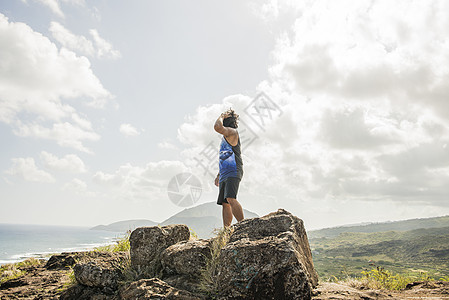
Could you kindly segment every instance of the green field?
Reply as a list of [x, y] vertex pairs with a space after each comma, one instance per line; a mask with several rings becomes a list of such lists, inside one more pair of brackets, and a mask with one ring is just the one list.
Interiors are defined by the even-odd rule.
[[[394, 272], [419, 278], [424, 274], [434, 279], [438, 279], [449, 276], [449, 223], [449, 217], [427, 219], [418, 219], [417, 223], [412, 220], [382, 224], [375, 224], [362, 226], [342, 227], [335, 229], [327, 229], [309, 233], [309, 240], [313, 255], [314, 263], [321, 280], [327, 280], [344, 279], [348, 277], [360, 277], [362, 271], [370, 270], [379, 266]], [[378, 229], [405, 228], [404, 223], [413, 229], [419, 226], [438, 226], [404, 231], [395, 230], [372, 232]]]

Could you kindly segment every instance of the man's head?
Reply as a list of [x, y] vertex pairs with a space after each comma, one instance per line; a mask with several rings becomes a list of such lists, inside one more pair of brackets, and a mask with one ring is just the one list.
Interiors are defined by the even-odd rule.
[[223, 126], [228, 127], [234, 128], [238, 128], [238, 121], [239, 115], [237, 114], [231, 108], [223, 114], [227, 115], [228, 116], [224, 119], [223, 120]]

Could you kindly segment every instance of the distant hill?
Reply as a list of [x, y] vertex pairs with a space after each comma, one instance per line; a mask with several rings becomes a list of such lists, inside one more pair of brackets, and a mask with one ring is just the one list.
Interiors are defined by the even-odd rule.
[[129, 230], [133, 230], [138, 227], [153, 226], [155, 226], [159, 224], [150, 220], [141, 219], [139, 220], [131, 220], [121, 221], [109, 224], [110, 225], [100, 225], [90, 228], [92, 230], [101, 230], [117, 232], [125, 232]]
[[375, 232], [398, 231], [408, 231], [416, 229], [434, 228], [449, 227], [449, 216], [438, 217], [417, 219], [412, 219], [401, 221], [389, 222], [375, 223], [359, 225], [355, 225], [335, 227], [309, 231], [308, 234], [309, 239], [324, 238], [334, 238], [338, 236], [342, 233], [348, 232], [352, 232], [371, 233]]
[[370, 269], [372, 265], [381, 266], [399, 273], [405, 273], [416, 272], [420, 270], [437, 279], [449, 275], [449, 227], [440, 227], [436, 228], [424, 228], [407, 231], [390, 231], [369, 233], [357, 232], [351, 232], [341, 233], [338, 237], [330, 238], [326, 237], [311, 239], [310, 244], [312, 250], [314, 263], [319, 275], [326, 278], [340, 277], [343, 271], [345, 276], [360, 276], [363, 269]]
[[[209, 238], [213, 236], [213, 232], [214, 228], [219, 228], [223, 226], [222, 217], [222, 209], [214, 202], [208, 202], [194, 207], [185, 209], [169, 218], [161, 223], [161, 225], [178, 224], [185, 224], [191, 228], [200, 238]], [[244, 209], [244, 214], [245, 218], [251, 218], [258, 217], [258, 215], [250, 211]]]
[[[107, 225], [99, 225], [90, 229], [93, 230], [103, 230], [119, 232], [125, 232], [128, 230], [132, 230], [138, 227], [152, 226], [161, 225], [161, 226], [173, 224], [185, 224], [191, 228], [198, 236], [200, 238], [210, 238], [213, 234], [213, 229], [222, 227], [222, 209], [214, 202], [209, 202], [207, 203], [201, 204], [194, 207], [185, 209], [167, 219], [161, 223], [154, 222], [149, 220], [130, 220], [117, 222]], [[245, 218], [249, 218], [258, 217], [258, 215], [250, 211], [244, 209], [244, 214]]]

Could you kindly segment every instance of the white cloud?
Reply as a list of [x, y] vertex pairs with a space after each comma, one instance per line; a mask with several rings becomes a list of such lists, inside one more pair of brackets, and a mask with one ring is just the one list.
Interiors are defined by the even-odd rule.
[[91, 56], [95, 56], [95, 50], [92, 42], [83, 36], [79, 36], [74, 34], [67, 29], [59, 23], [55, 22], [51, 22], [50, 29], [49, 29], [55, 39], [63, 46], [69, 49], [85, 55]]
[[412, 4], [408, 1], [396, 1], [392, 3], [388, 1], [358, 1], [347, 6], [331, 1], [317, 1], [313, 3], [306, 2], [288, 3], [295, 6], [301, 16], [296, 20], [290, 35], [286, 34], [280, 42], [275, 52], [277, 64], [272, 69], [272, 75], [287, 82], [293, 82], [299, 93], [312, 97], [322, 97], [343, 98], [354, 101], [372, 101], [384, 98], [401, 107], [405, 105], [429, 108], [446, 120], [449, 115], [449, 107], [443, 96], [449, 89], [449, 58], [446, 54], [449, 49], [446, 37], [449, 33], [447, 15], [449, 4], [445, 1], [431, 1], [432, 5], [417, 2]]
[[[61, 146], [73, 147], [83, 151], [88, 151], [81, 141], [86, 140], [98, 140], [99, 136], [92, 129], [89, 121], [81, 117], [72, 106], [63, 103], [62, 99], [77, 98], [84, 97], [92, 100], [88, 104], [95, 106], [101, 106], [112, 96], [102, 85], [91, 69], [89, 60], [84, 57], [79, 57], [74, 53], [64, 48], [59, 50], [48, 38], [34, 31], [27, 24], [10, 22], [4, 15], [0, 14], [0, 54], [2, 60], [0, 64], [0, 121], [10, 125], [15, 133], [21, 136], [27, 136], [54, 140]], [[48, 127], [48, 122], [54, 122], [53, 127]], [[68, 129], [68, 133], [61, 130]]]
[[61, 171], [66, 171], [74, 173], [84, 173], [87, 171], [86, 167], [84, 163], [77, 155], [71, 154], [65, 155], [64, 157], [60, 158], [48, 152], [42, 151], [40, 155], [43, 162], [46, 167], [52, 170]]
[[86, 153], [93, 153], [90, 149], [84, 146], [83, 142], [84, 140], [91, 141], [96, 141], [100, 139], [100, 136], [96, 133], [92, 131], [87, 131], [79, 127], [67, 122], [62, 123], [55, 123], [50, 129], [39, 124], [21, 124], [14, 131], [15, 134], [22, 137], [33, 137], [42, 139], [53, 140], [60, 146], [73, 148]]
[[117, 59], [121, 57], [121, 53], [113, 48], [112, 44], [101, 37], [96, 29], [92, 29], [89, 31], [94, 41], [96, 48], [98, 57], [101, 58]]
[[181, 162], [177, 161], [160, 161], [148, 163], [145, 167], [135, 166], [128, 164], [121, 166], [113, 173], [107, 173], [100, 171], [96, 172], [93, 178], [95, 183], [108, 187], [108, 189], [112, 189], [115, 196], [125, 200], [133, 200], [164, 201], [169, 201], [167, 194], [167, 185], [170, 179], [179, 173], [187, 171], [187, 167]]
[[86, 194], [87, 190], [87, 184], [83, 181], [77, 178], [74, 178], [73, 180], [65, 184], [64, 185], [62, 188], [64, 191], [74, 192], [78, 194]]
[[166, 140], [161, 142], [157, 144], [157, 146], [162, 149], [173, 150], [178, 150], [178, 146], [177, 148], [172, 142]]
[[35, 1], [39, 2], [45, 6], [46, 6], [55, 14], [60, 17], [64, 17], [64, 14], [61, 9], [58, 0], [37, 0]]
[[63, 46], [71, 50], [81, 54], [93, 57], [97, 57], [103, 59], [117, 59], [121, 57], [120, 51], [114, 49], [111, 43], [100, 37], [98, 31], [92, 28], [89, 32], [92, 37], [93, 41], [81, 35], [76, 35], [59, 23], [55, 22], [51, 22], [50, 29], [49, 29], [55, 39]]
[[127, 136], [137, 136], [141, 134], [139, 130], [138, 130], [133, 126], [130, 124], [121, 124], [119, 129], [120, 133], [121, 133]]
[[[61, 2], [72, 4], [72, 5], [85, 6], [85, 0], [37, 0], [33, 0], [37, 2], [38, 2], [47, 7], [55, 14], [60, 17], [63, 18], [65, 17], [60, 5]], [[22, 0], [25, 1], [27, 0]]]
[[26, 158], [13, 158], [12, 161], [13, 164], [11, 168], [4, 173], [16, 176], [23, 178], [24, 180], [33, 182], [50, 183], [55, 182], [54, 177], [50, 174], [42, 170], [38, 169], [33, 158], [28, 157]]

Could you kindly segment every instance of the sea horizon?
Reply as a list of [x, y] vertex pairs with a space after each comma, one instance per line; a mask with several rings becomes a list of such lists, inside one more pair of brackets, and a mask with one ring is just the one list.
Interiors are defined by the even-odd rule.
[[47, 259], [53, 254], [65, 252], [88, 251], [98, 247], [112, 244], [118, 238], [126, 233], [97, 230], [90, 230], [91, 227], [79, 226], [53, 225], [19, 224], [0, 223], [0, 265], [11, 263], [16, 263], [32, 257], [38, 258]]

